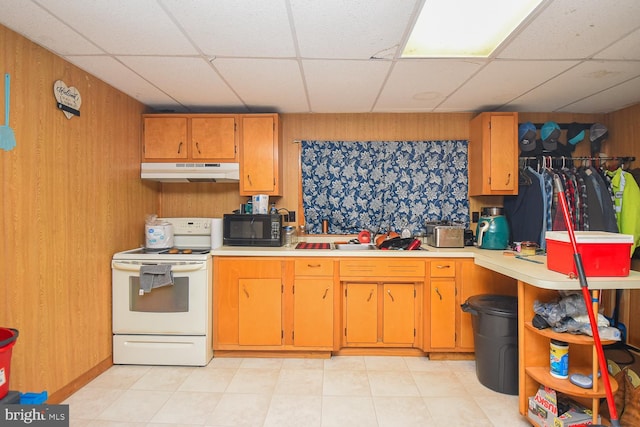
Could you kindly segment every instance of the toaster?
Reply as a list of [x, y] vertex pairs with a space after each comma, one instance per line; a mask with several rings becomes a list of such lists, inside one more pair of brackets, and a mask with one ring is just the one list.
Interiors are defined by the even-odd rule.
[[464, 247], [464, 233], [465, 229], [464, 225], [448, 221], [435, 221], [426, 223], [426, 243], [430, 246], [438, 248], [460, 248]]

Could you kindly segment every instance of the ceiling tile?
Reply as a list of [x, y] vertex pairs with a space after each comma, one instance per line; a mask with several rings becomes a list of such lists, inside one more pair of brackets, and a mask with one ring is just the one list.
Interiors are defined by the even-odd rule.
[[186, 2], [182, 0], [163, 0], [162, 2], [177, 20], [188, 35], [205, 55], [229, 57], [296, 57], [289, 18], [284, 0], [271, 1], [257, 0], [229, 1], [193, 0]]
[[561, 73], [578, 63], [574, 61], [503, 61], [496, 60], [488, 64], [441, 104], [438, 107], [457, 111], [489, 111], [498, 109], [520, 95]]
[[431, 111], [443, 101], [481, 67], [485, 64], [486, 60], [479, 59], [475, 60], [446, 60], [412, 59], [399, 61], [394, 67], [375, 106], [374, 111], [381, 112]]
[[301, 57], [308, 59], [315, 58], [368, 59], [372, 57], [391, 59], [399, 51], [401, 40], [407, 30], [416, 6], [416, 1], [378, 0], [353, 0], [349, 1], [337, 0], [290, 0]]
[[23, 35], [38, 44], [60, 55], [69, 54], [101, 54], [105, 52], [81, 36], [70, 27], [55, 18], [41, 7], [31, 1], [23, 0], [0, 0], [0, 23]]
[[[98, 57], [86, 56], [68, 56], [66, 59], [88, 72], [132, 97], [139, 100], [147, 105], [161, 109], [169, 107], [177, 111], [183, 107], [176, 105], [176, 101], [172, 99], [160, 90], [149, 83], [119, 62], [113, 58], [105, 56]], [[73, 81], [66, 84], [72, 85]]]
[[324, 113], [333, 112], [367, 112], [371, 110], [377, 97], [391, 65], [391, 61], [304, 60], [303, 63], [304, 73], [311, 101], [311, 111]]
[[630, 60], [635, 60], [640, 61], [640, 29], [639, 29], [597, 54], [594, 58], [597, 59]]
[[248, 107], [254, 112], [308, 112], [309, 108], [303, 85], [298, 62], [294, 60], [278, 59], [234, 59], [220, 58], [213, 61], [213, 65], [221, 74], [223, 78], [236, 92]]
[[577, 0], [557, 0], [550, 3], [546, 9], [499, 53], [498, 58], [531, 59], [577, 59], [590, 57], [639, 26], [640, 2], [636, 0], [617, 0], [608, 2]]
[[38, 0], [43, 6], [64, 22], [73, 27], [83, 36], [92, 41], [107, 52], [112, 54], [163, 55], [196, 55], [197, 51], [155, 0], [138, 0], [134, 1], [124, 0], [94, 1], [78, 0]]
[[207, 61], [201, 58], [149, 57], [118, 57], [121, 61], [156, 87], [164, 88], [165, 93], [190, 110], [215, 107], [220, 108], [245, 109], [239, 98], [235, 95]]
[[552, 112], [558, 110], [583, 98], [604, 90], [640, 75], [640, 70], [632, 63], [593, 60], [584, 62], [518, 98], [511, 103], [515, 105], [534, 105], [544, 111]]
[[591, 96], [559, 109], [560, 112], [589, 113], [606, 113], [614, 111], [637, 103], [637, 94], [640, 93], [640, 77], [638, 77]]

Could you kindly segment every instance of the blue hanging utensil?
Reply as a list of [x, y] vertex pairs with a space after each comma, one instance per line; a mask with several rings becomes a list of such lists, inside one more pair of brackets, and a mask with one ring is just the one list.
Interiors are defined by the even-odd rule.
[[10, 98], [10, 76], [7, 72], [5, 75], [5, 121], [4, 125], [0, 125], [0, 147], [6, 151], [12, 150], [16, 145], [16, 141], [14, 133], [9, 124]]

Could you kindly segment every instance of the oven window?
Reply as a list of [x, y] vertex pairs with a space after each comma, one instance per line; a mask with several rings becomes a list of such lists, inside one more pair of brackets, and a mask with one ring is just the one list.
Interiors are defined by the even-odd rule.
[[130, 311], [139, 312], [154, 312], [158, 313], [179, 312], [189, 312], [189, 279], [186, 277], [174, 277], [174, 285], [171, 285], [152, 289], [151, 292], [139, 296], [140, 286], [140, 281], [138, 276], [131, 276], [129, 285], [130, 289], [129, 306]]

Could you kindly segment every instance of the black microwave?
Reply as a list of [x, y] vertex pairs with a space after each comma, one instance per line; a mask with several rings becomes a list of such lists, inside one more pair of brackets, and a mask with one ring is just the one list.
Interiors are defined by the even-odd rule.
[[283, 223], [281, 214], [224, 214], [223, 219], [223, 244], [233, 246], [251, 246], [274, 247], [282, 246], [284, 242], [282, 227]]

